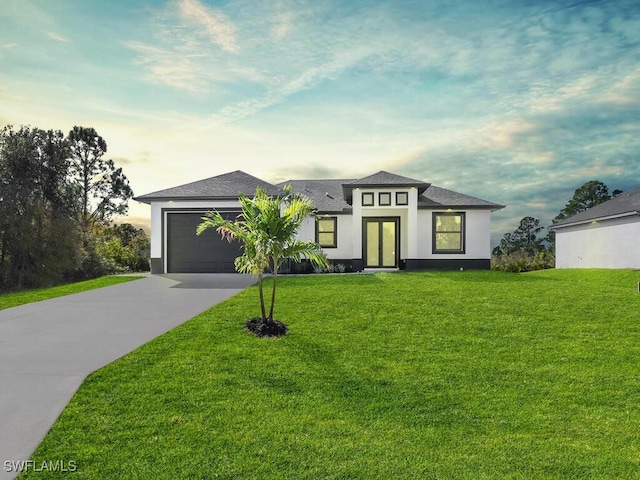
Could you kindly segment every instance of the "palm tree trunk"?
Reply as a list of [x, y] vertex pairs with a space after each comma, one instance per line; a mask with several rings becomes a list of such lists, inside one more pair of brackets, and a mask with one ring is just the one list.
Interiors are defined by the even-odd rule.
[[272, 290], [271, 303], [270, 308], [269, 319], [273, 320], [273, 315], [275, 302], [276, 292], [277, 270], [278, 270], [276, 261], [274, 261], [273, 275], [272, 282]]
[[263, 288], [263, 277], [262, 272], [259, 272], [258, 277], [258, 282], [260, 301], [261, 309], [261, 313], [263, 321], [266, 321], [266, 313], [264, 297]]

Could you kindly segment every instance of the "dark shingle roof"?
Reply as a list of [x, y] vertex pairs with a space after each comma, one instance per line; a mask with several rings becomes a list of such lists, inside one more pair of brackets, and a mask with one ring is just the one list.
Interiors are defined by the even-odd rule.
[[586, 223], [612, 217], [631, 215], [640, 215], [640, 187], [629, 192], [623, 193], [616, 197], [572, 216], [559, 221], [550, 228], [559, 228], [576, 224]]
[[342, 188], [343, 184], [351, 182], [352, 180], [343, 180], [338, 179], [334, 180], [290, 180], [276, 185], [281, 188], [285, 185], [290, 184], [294, 192], [303, 194], [310, 198], [314, 205], [320, 212], [327, 213], [351, 212], [351, 206], [345, 201]]
[[365, 187], [388, 186], [413, 186], [425, 188], [430, 184], [422, 181], [398, 175], [384, 171], [380, 171], [376, 173], [361, 179], [353, 180], [348, 182], [348, 185], [353, 188], [361, 186]]
[[418, 207], [426, 209], [431, 208], [473, 208], [497, 210], [505, 206], [435, 186], [425, 182], [382, 171], [361, 179], [353, 179], [291, 180], [274, 185], [239, 170], [233, 172], [136, 197], [135, 200], [146, 203], [154, 201], [185, 200], [224, 200], [237, 199], [240, 192], [248, 196], [253, 195], [257, 187], [264, 188], [270, 196], [279, 194], [284, 185], [290, 184], [293, 191], [304, 194], [311, 199], [319, 212], [326, 213], [351, 212], [352, 193], [354, 188], [397, 187], [418, 188]]
[[418, 208], [476, 208], [496, 210], [504, 208], [504, 205], [499, 204], [474, 197], [432, 185], [430, 185], [423, 194], [418, 197]]
[[277, 187], [267, 182], [239, 170], [229, 173], [171, 188], [136, 197], [135, 200], [145, 203], [149, 203], [155, 200], [182, 200], [187, 199], [191, 200], [206, 199], [237, 199], [239, 193], [249, 196], [253, 195], [257, 187], [262, 187], [269, 195], [277, 195], [279, 191]]
[[[346, 185], [352, 186], [356, 185], [372, 187], [385, 186], [416, 186], [418, 181], [410, 179], [413, 183], [402, 182], [382, 184], [378, 182], [379, 176], [375, 183], [367, 184], [361, 184], [359, 180], [292, 180], [278, 184], [278, 188], [291, 183], [293, 191], [304, 194], [310, 198], [320, 213], [328, 213], [351, 212], [350, 198], [345, 198], [342, 191]], [[499, 204], [435, 186], [424, 182], [418, 182], [426, 189], [418, 198], [418, 207], [426, 209], [431, 208], [471, 208], [496, 210], [504, 208], [504, 205]], [[394, 176], [398, 179], [407, 179], [406, 177]]]

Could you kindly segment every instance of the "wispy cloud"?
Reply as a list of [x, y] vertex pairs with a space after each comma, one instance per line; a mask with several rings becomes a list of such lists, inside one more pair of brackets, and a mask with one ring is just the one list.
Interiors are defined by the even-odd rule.
[[53, 40], [64, 43], [69, 43], [70, 41], [69, 39], [53, 31], [49, 31], [45, 33], [47, 37]]
[[139, 65], [145, 67], [148, 71], [150, 79], [155, 82], [160, 82], [172, 87], [194, 93], [201, 91], [204, 86], [204, 79], [202, 73], [194, 59], [194, 55], [179, 55], [174, 51], [169, 50], [134, 41], [128, 41], [123, 44], [128, 48], [137, 52], [138, 55], [134, 61], [134, 65]]
[[220, 11], [206, 6], [197, 0], [179, 0], [178, 5], [178, 10], [183, 19], [190, 25], [201, 31], [215, 44], [224, 50], [232, 52], [238, 52], [238, 47], [236, 37], [236, 27], [230, 19]]

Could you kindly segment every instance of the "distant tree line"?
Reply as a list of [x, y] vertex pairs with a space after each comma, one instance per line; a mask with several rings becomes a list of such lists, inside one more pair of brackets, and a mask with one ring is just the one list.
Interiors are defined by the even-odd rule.
[[[545, 228], [538, 219], [526, 215], [521, 221], [517, 229], [513, 232], [505, 234], [499, 245], [493, 249], [492, 262], [492, 268], [498, 270], [518, 272], [551, 268], [555, 267], [555, 232], [549, 230], [545, 236], [541, 235]], [[559, 213], [552, 221], [552, 224], [595, 206], [621, 194], [622, 190], [614, 190], [610, 196], [608, 188], [605, 184], [597, 180], [587, 182], [575, 191], [573, 196]]]
[[127, 202], [134, 194], [121, 168], [117, 168], [112, 160], [102, 159], [108, 148], [105, 141], [93, 128], [75, 127], [65, 136], [60, 130], [45, 130], [23, 126], [17, 129], [9, 125], [0, 130], [0, 293], [9, 290], [38, 287], [95, 277], [109, 272], [148, 269], [149, 240], [144, 232], [129, 225], [112, 225], [113, 217], [127, 213]]

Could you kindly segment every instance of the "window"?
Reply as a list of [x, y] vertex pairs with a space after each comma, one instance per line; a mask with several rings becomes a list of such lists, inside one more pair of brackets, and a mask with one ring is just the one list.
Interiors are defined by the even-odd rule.
[[333, 248], [337, 247], [337, 217], [322, 217], [317, 220], [316, 227], [316, 242], [322, 247], [329, 248]]
[[396, 205], [408, 205], [408, 193], [406, 192], [396, 192]]
[[362, 205], [365, 206], [373, 206], [374, 204], [374, 193], [370, 192], [366, 192], [362, 193]]
[[391, 204], [391, 193], [389, 192], [380, 192], [379, 195], [379, 206], [390, 206]]
[[433, 213], [433, 253], [464, 253], [465, 246], [464, 241], [464, 227], [465, 213]]

